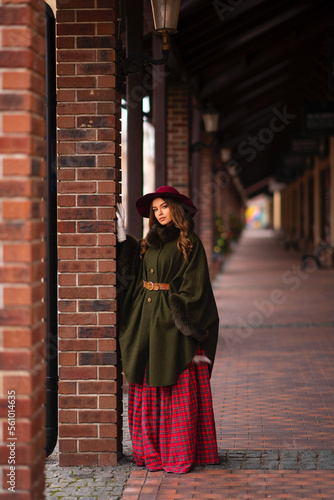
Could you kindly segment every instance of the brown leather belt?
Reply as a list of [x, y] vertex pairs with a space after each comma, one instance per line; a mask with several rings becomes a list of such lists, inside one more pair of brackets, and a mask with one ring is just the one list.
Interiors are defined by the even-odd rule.
[[170, 286], [169, 284], [161, 283], [156, 283], [143, 281], [143, 287], [151, 291], [154, 290], [156, 291], [161, 290], [169, 290]]

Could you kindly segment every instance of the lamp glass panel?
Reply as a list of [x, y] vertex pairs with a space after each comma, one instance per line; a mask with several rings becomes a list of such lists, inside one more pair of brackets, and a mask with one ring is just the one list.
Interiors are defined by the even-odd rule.
[[202, 117], [204, 122], [205, 131], [209, 133], [212, 132], [216, 132], [218, 128], [219, 113], [203, 113]]
[[166, 31], [168, 33], [176, 33], [179, 14], [180, 4], [180, 0], [151, 0], [155, 31], [159, 33]]
[[232, 156], [232, 152], [231, 149], [227, 148], [221, 148], [220, 151], [220, 157], [222, 162], [226, 162], [230, 161]]

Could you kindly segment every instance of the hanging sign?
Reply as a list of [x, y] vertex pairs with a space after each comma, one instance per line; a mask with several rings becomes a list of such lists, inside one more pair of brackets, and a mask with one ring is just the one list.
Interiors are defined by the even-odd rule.
[[305, 104], [302, 106], [303, 110], [303, 126], [305, 134], [320, 135], [326, 135], [324, 136], [334, 135], [334, 103], [316, 103], [314, 104]]
[[294, 138], [291, 138], [290, 143], [290, 152], [293, 154], [307, 155], [311, 154], [315, 155], [319, 153], [320, 145], [320, 139], [311, 137], [298, 137]]
[[294, 169], [296, 170], [304, 168], [306, 164], [306, 161], [304, 156], [292, 155], [284, 155], [282, 159], [282, 164], [284, 168], [290, 169]]

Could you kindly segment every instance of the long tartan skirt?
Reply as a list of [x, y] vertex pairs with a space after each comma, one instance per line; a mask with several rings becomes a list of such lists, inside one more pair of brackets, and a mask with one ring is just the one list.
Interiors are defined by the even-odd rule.
[[[143, 384], [129, 384], [129, 426], [132, 443], [134, 461], [138, 465], [146, 466], [150, 471], [165, 470], [166, 472], [185, 473], [189, 471], [193, 465], [218, 464], [217, 444], [208, 365], [204, 362], [198, 363], [191, 362], [180, 376], [176, 384], [164, 387], [150, 387], [145, 380]], [[203, 350], [199, 348], [196, 354], [204, 354]]]

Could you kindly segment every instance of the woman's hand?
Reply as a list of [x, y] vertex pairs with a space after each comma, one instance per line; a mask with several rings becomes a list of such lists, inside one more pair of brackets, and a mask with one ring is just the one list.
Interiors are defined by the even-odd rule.
[[116, 227], [117, 231], [116, 233], [118, 242], [122, 242], [126, 240], [125, 223], [125, 212], [124, 208], [121, 203], [118, 203], [117, 206], [116, 216], [117, 218], [117, 225]]

